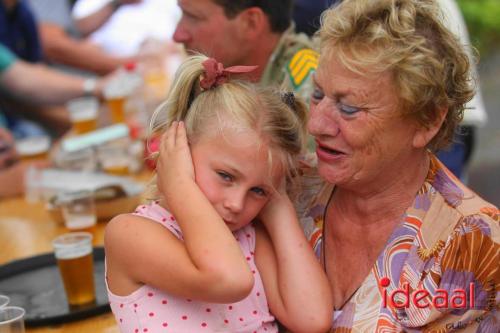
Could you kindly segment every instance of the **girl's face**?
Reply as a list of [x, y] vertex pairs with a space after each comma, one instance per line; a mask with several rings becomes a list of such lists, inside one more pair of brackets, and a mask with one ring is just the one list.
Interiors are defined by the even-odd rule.
[[268, 147], [254, 131], [238, 131], [226, 127], [222, 132], [216, 135], [201, 135], [191, 146], [191, 150], [195, 172], [196, 182], [215, 209], [232, 231], [237, 230], [249, 223], [255, 218], [270, 199], [274, 188], [278, 188], [283, 176], [282, 170], [270, 170], [268, 159]]

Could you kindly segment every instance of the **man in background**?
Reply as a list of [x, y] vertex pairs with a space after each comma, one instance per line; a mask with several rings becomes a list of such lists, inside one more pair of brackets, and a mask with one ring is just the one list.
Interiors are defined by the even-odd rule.
[[253, 74], [253, 79], [264, 85], [277, 85], [293, 91], [308, 100], [312, 90], [312, 81], [311, 74], [317, 68], [318, 55], [314, 50], [311, 42], [305, 34], [295, 34], [292, 19], [292, 0], [261, 1], [256, 4], [252, 1], [244, 0], [179, 0], [178, 3], [182, 11], [182, 16], [176, 28], [173, 38], [177, 43], [182, 43], [188, 52], [200, 52], [214, 58], [225, 66], [240, 65], [259, 65], [258, 69]]

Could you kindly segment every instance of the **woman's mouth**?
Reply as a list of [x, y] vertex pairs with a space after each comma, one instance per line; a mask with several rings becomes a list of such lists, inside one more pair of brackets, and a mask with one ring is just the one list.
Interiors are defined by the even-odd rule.
[[325, 152], [329, 153], [330, 154], [334, 154], [336, 155], [341, 154], [343, 153], [337, 150], [331, 149], [324, 146], [318, 146], [318, 148]]
[[345, 155], [344, 153], [338, 150], [333, 149], [317, 143], [317, 146], [316, 153], [319, 160], [330, 162], [337, 160]]

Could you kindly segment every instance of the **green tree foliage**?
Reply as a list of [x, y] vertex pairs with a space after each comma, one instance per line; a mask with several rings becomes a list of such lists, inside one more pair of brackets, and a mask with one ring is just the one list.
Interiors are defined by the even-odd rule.
[[457, 0], [467, 24], [472, 44], [479, 50], [482, 56], [486, 55], [496, 49], [500, 48], [500, 0]]

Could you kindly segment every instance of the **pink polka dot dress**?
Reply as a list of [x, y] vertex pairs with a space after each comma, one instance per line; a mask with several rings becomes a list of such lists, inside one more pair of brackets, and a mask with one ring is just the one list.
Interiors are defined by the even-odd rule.
[[[261, 278], [254, 261], [255, 231], [253, 225], [248, 225], [234, 233], [253, 273], [255, 284], [249, 296], [241, 301], [230, 304], [215, 304], [177, 297], [145, 285], [126, 297], [115, 295], [108, 289], [108, 297], [114, 315], [121, 333], [155, 333], [180, 332], [184, 333], [207, 332], [223, 332], [244, 333], [263, 332], [270, 333], [279, 331], [273, 316], [270, 314]], [[157, 203], [139, 206], [134, 214], [156, 221], [167, 228], [182, 241], [182, 234], [180, 228], [172, 215]]]

